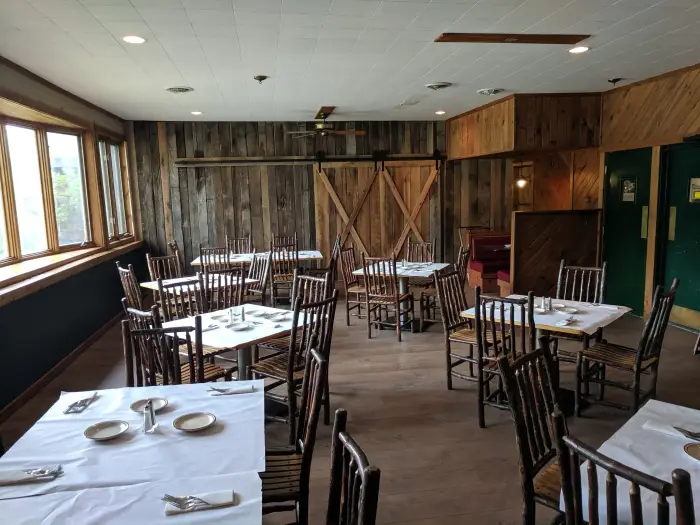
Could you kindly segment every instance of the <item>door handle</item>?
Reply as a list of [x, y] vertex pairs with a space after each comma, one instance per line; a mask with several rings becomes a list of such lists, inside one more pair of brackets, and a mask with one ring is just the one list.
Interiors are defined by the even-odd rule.
[[675, 206], [671, 206], [669, 212], [669, 222], [668, 241], [675, 241], [676, 219], [676, 213], [677, 209]]
[[641, 239], [647, 239], [648, 233], [648, 218], [649, 206], [643, 206], [642, 209], [641, 222], [642, 220], [641, 227]]

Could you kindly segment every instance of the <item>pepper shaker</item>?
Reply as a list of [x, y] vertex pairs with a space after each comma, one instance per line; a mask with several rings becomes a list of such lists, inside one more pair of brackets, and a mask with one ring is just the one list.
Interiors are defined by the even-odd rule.
[[243, 304], [241, 307], [241, 321], [245, 321], [245, 307]]
[[157, 426], [155, 417], [155, 413], [153, 405], [152, 400], [148, 400], [148, 401], [144, 407], [144, 433], [150, 434], [155, 432]]

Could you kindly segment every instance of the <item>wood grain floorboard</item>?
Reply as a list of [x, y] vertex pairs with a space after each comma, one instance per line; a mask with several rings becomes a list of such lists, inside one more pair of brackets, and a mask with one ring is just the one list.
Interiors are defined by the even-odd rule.
[[[393, 331], [375, 331], [372, 340], [367, 340], [365, 322], [352, 318], [352, 327], [345, 327], [343, 306], [339, 303], [331, 356], [331, 395], [333, 409], [344, 407], [349, 413], [348, 430], [382, 472], [378, 522], [383, 524], [430, 525], [460, 525], [464, 524], [507, 525], [521, 523], [520, 489], [514, 433], [509, 413], [486, 408], [487, 429], [479, 430], [476, 417], [476, 394], [473, 384], [455, 381], [455, 390], [449, 392], [445, 386], [443, 342], [441, 325], [433, 325], [423, 334], [405, 334], [403, 343], [397, 343]], [[0, 427], [5, 444], [12, 444], [55, 402], [61, 391], [119, 387], [123, 385], [123, 370], [119, 326], [105, 334], [58, 377]], [[692, 356], [693, 334], [669, 327], [660, 370], [658, 396], [661, 400], [700, 408], [697, 384], [700, 358]], [[311, 482], [311, 523], [324, 523], [327, 496], [331, 427], [319, 425]], [[568, 420], [572, 434], [596, 446], [609, 438], [630, 415], [610, 408], [594, 407], [584, 412], [584, 417]], [[635, 347], [642, 326], [641, 319], [623, 318], [605, 331], [606, 339]], [[265, 428], [268, 445], [284, 444], [287, 429], [273, 422]], [[272, 525], [289, 523], [291, 515], [266, 516], [263, 523]], [[564, 365], [561, 376], [563, 386], [573, 387], [573, 370]], [[547, 511], [538, 509], [538, 523], [548, 523], [553, 515]]]

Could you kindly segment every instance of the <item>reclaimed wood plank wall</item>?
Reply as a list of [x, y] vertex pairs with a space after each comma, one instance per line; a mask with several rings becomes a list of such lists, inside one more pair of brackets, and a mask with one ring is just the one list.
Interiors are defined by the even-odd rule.
[[[279, 165], [271, 166], [187, 168], [174, 166], [175, 159], [186, 157], [312, 155], [321, 150], [330, 155], [365, 155], [381, 149], [393, 154], [431, 154], [436, 148], [444, 152], [444, 124], [440, 122], [335, 122], [337, 129], [363, 129], [368, 133], [364, 136], [325, 137], [296, 139], [285, 132], [310, 129], [312, 123], [280, 122], [168, 122], [160, 125], [164, 138], [159, 141], [158, 122], [133, 122], [137, 179], [144, 239], [153, 253], [166, 253], [166, 242], [175, 239], [182, 248], [186, 262], [196, 257], [199, 245], [222, 245], [226, 234], [242, 237], [252, 232], [255, 247], [265, 249], [272, 235], [298, 233], [301, 248], [314, 248], [317, 243], [314, 179], [314, 167], [309, 165]], [[430, 235], [437, 235], [440, 220], [439, 193], [436, 186], [430, 190], [429, 202], [419, 217], [422, 225], [426, 213]], [[347, 168], [339, 175], [354, 200], [361, 192], [361, 184], [368, 176], [358, 168]], [[361, 217], [360, 222], [370, 220], [372, 236], [382, 235], [373, 217]], [[342, 227], [333, 215], [336, 226], [332, 233], [339, 233]]]
[[514, 150], [514, 121], [515, 102], [514, 97], [511, 96], [466, 113], [450, 120], [448, 126], [448, 147], [447, 154], [449, 159], [461, 159], [495, 154]]
[[577, 150], [573, 152], [572, 167], [572, 209], [592, 209], [602, 207], [603, 202], [599, 202], [599, 197], [601, 180], [600, 165], [600, 152], [598, 148], [588, 148], [590, 149]]
[[684, 137], [700, 134], [700, 64], [625, 86], [603, 93], [602, 114], [602, 146], [607, 150], [633, 149], [681, 142]]

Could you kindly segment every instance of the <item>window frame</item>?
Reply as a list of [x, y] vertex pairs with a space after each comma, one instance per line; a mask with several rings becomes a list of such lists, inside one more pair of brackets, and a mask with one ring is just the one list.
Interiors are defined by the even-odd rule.
[[[0, 197], [3, 203], [4, 220], [7, 242], [8, 257], [0, 260], [0, 267], [51, 255], [95, 247], [94, 221], [91, 215], [90, 195], [88, 190], [87, 155], [85, 144], [85, 131], [58, 125], [39, 123], [6, 116], [0, 114]], [[6, 130], [7, 125], [15, 126], [33, 130], [36, 138], [44, 216], [48, 249], [40, 252], [23, 255], [21, 250], [14, 189]], [[82, 242], [59, 246], [53, 186], [47, 134], [52, 132], [78, 137], [79, 155], [83, 181], [84, 210], [89, 240]]]
[[[131, 191], [128, 173], [126, 142], [122, 139], [118, 139], [100, 132], [96, 138], [97, 167], [102, 188], [101, 203], [103, 210], [105, 238], [111, 247], [134, 239], [134, 229], [131, 202]], [[122, 201], [125, 217], [126, 233], [119, 234], [119, 228], [114, 183], [112, 146], [115, 146], [119, 153], [118, 163], [120, 168], [120, 175], [122, 190]], [[104, 167], [101, 154], [101, 146], [104, 142], [105, 147], [107, 172], [106, 177], [103, 171]], [[105, 203], [108, 196], [109, 198], [112, 217], [108, 217]], [[109, 235], [109, 226], [111, 220], [113, 234]], [[104, 187], [105, 179], [108, 184]]]

